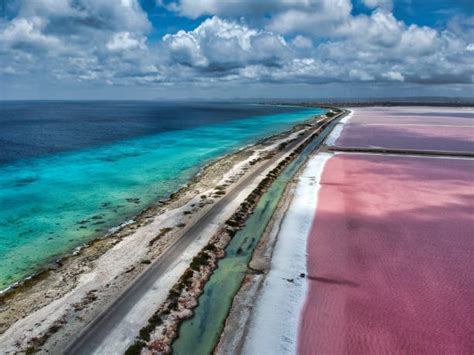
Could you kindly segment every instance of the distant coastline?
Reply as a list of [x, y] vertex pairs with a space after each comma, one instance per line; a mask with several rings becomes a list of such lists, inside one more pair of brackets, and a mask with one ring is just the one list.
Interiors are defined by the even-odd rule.
[[474, 98], [468, 97], [400, 97], [398, 98], [383, 97], [379, 98], [368, 98], [324, 99], [310, 99], [306, 100], [302, 99], [296, 99], [292, 100], [284, 99], [270, 99], [265, 101], [261, 101], [262, 103], [282, 105], [310, 107], [322, 107], [326, 108], [337, 107], [364, 107], [385, 106], [389, 107], [404, 106], [449, 107], [474, 107]]

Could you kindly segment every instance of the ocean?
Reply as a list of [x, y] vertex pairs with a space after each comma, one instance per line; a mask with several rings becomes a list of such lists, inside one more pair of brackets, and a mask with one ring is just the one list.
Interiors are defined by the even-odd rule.
[[77, 247], [103, 235], [111, 228], [130, 218], [159, 199], [164, 198], [184, 184], [208, 162], [272, 134], [288, 129], [292, 126], [324, 111], [323, 109], [249, 104], [245, 103], [127, 102], [89, 102], [85, 101], [65, 102], [16, 101], [0, 103], [0, 258], [0, 291], [33, 274], [46, 265], [73, 251]]

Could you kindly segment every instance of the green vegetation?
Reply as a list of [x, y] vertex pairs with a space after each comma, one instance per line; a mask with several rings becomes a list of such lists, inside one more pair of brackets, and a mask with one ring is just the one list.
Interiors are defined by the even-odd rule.
[[210, 257], [208, 253], [203, 251], [201, 251], [198, 255], [194, 257], [190, 265], [190, 267], [192, 270], [199, 271], [201, 266], [206, 265]]
[[146, 344], [142, 341], [140, 340], [138, 340], [133, 344], [125, 351], [125, 355], [139, 355], [141, 354], [141, 350], [145, 347]]

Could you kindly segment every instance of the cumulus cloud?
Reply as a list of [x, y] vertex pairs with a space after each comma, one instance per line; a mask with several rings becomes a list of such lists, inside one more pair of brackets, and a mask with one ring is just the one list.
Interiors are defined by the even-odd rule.
[[[0, 27], [0, 54], [13, 70], [20, 72], [46, 73], [56, 78], [82, 81], [87, 80], [109, 80], [114, 76], [114, 72], [124, 72], [131, 67], [143, 65], [141, 56], [137, 55], [138, 51], [146, 51], [146, 35], [151, 27], [146, 15], [136, 0], [122, 0], [113, 2], [106, 0], [36, 0], [19, 2], [17, 16], [10, 21], [5, 21]], [[113, 64], [116, 69], [111, 69]]]
[[60, 43], [59, 39], [53, 36], [46, 35], [42, 33], [46, 23], [39, 17], [32, 17], [30, 18], [19, 18], [14, 20], [9, 24], [6, 27], [0, 35], [0, 40], [5, 48], [12, 48], [29, 50], [45, 50], [57, 48]]
[[269, 66], [279, 66], [290, 54], [289, 48], [283, 37], [267, 31], [252, 29], [241, 23], [223, 20], [217, 17], [206, 20], [194, 30], [188, 32], [180, 31], [176, 34], [164, 36], [163, 41], [172, 58], [176, 63], [205, 69], [211, 71], [224, 71], [249, 65], [258, 64]]
[[296, 48], [303, 49], [308, 49], [313, 48], [313, 44], [312, 40], [306, 37], [301, 35], [297, 35], [292, 41], [292, 43]]
[[322, 35], [331, 35], [335, 29], [351, 16], [352, 6], [351, 0], [283, 0], [235, 1], [205, 0], [178, 0], [163, 6], [170, 10], [191, 18], [197, 18], [201, 16], [218, 16], [222, 18], [236, 19], [245, 18], [250, 25], [263, 28], [281, 34], [301, 34], [306, 33]]
[[105, 0], [35, 0], [33, 1], [21, 1], [21, 5], [19, 11], [19, 17], [29, 18], [35, 16], [47, 19], [49, 23], [49, 27], [47, 30], [58, 34], [77, 33], [87, 29], [92, 30], [117, 31], [127, 30], [133, 32], [147, 32], [151, 27], [146, 15], [140, 6], [137, 0], [119, 0], [115, 1]]
[[473, 63], [474, 51], [471, 34], [474, 30], [474, 18], [463, 16], [453, 17], [444, 30], [413, 24], [408, 25], [395, 17], [391, 10], [392, 2], [387, 0], [364, 0], [364, 4], [371, 10], [369, 14], [353, 15], [351, 0], [270, 0], [252, 1], [184, 0], [160, 2], [164, 7], [180, 16], [202, 18], [194, 29], [175, 31], [151, 42], [148, 37], [153, 27], [138, 0], [35, 0], [17, 2], [15, 15], [7, 19], [0, 19], [0, 60], [6, 63], [0, 74], [12, 77], [27, 74], [51, 77], [61, 81], [100, 82], [110, 85], [154, 85], [193, 82], [206, 83], [229, 82], [244, 84], [248, 83], [313, 84], [340, 82], [362, 83], [371, 82], [436, 84], [441, 83], [472, 83], [474, 75]]
[[[272, 21], [267, 23], [264, 30], [257, 30], [236, 20], [223, 20], [216, 16], [206, 20], [195, 30], [165, 36], [164, 43], [174, 62], [195, 69], [201, 73], [219, 71], [220, 77], [259, 81], [305, 82], [312, 83], [361, 81], [430, 83], [472, 81], [473, 70], [466, 57], [467, 43], [449, 31], [438, 31], [427, 26], [408, 25], [396, 19], [392, 13], [380, 7], [368, 15], [350, 16], [350, 3], [341, 0], [335, 8], [324, 2], [318, 2], [319, 9], [333, 10], [339, 6], [345, 10], [332, 19], [330, 40], [322, 41], [316, 48], [313, 43], [322, 35], [327, 36], [326, 32], [319, 29], [313, 24], [323, 21], [317, 13], [303, 16], [300, 9], [285, 10], [279, 15], [287, 18], [275, 29]], [[210, 1], [206, 11], [212, 9], [232, 13], [233, 5], [222, 4], [217, 7]], [[296, 7], [315, 6], [311, 1], [295, 5]], [[290, 42], [284, 39], [285, 34], [290, 37]], [[290, 35], [294, 32], [306, 34]], [[186, 11], [182, 6], [179, 11]], [[294, 20], [288, 21], [293, 16]]]
[[[331, 0], [270, 0], [248, 1], [232, 1], [210, 0], [202, 0], [198, 1], [192, 0], [178, 0], [178, 1], [165, 4], [163, 0], [158, 2], [170, 10], [175, 11], [184, 16], [195, 18], [205, 15], [215, 15], [225, 17], [234, 17], [259, 18], [266, 14], [271, 14], [279, 11], [283, 11], [297, 9], [301, 10], [320, 6], [321, 2], [327, 3]], [[341, 1], [339, 0], [332, 0], [333, 1]]]
[[363, 0], [364, 5], [368, 7], [369, 8], [375, 8], [379, 7], [390, 10], [393, 8], [393, 4], [392, 0]]
[[123, 51], [135, 49], [145, 49], [145, 38], [141, 37], [142, 38], [134, 38], [130, 32], [118, 32], [113, 35], [111, 39], [107, 42], [106, 47], [111, 51]]
[[383, 73], [382, 76], [383, 77], [393, 81], [404, 81], [405, 78], [404, 77], [400, 72], [396, 71], [388, 71], [390, 72]]

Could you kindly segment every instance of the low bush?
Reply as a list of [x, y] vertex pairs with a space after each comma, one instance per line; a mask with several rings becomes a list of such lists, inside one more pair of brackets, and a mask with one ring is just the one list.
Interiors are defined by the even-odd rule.
[[141, 354], [141, 350], [145, 347], [146, 344], [142, 341], [138, 340], [133, 344], [125, 351], [125, 355], [139, 355]]

